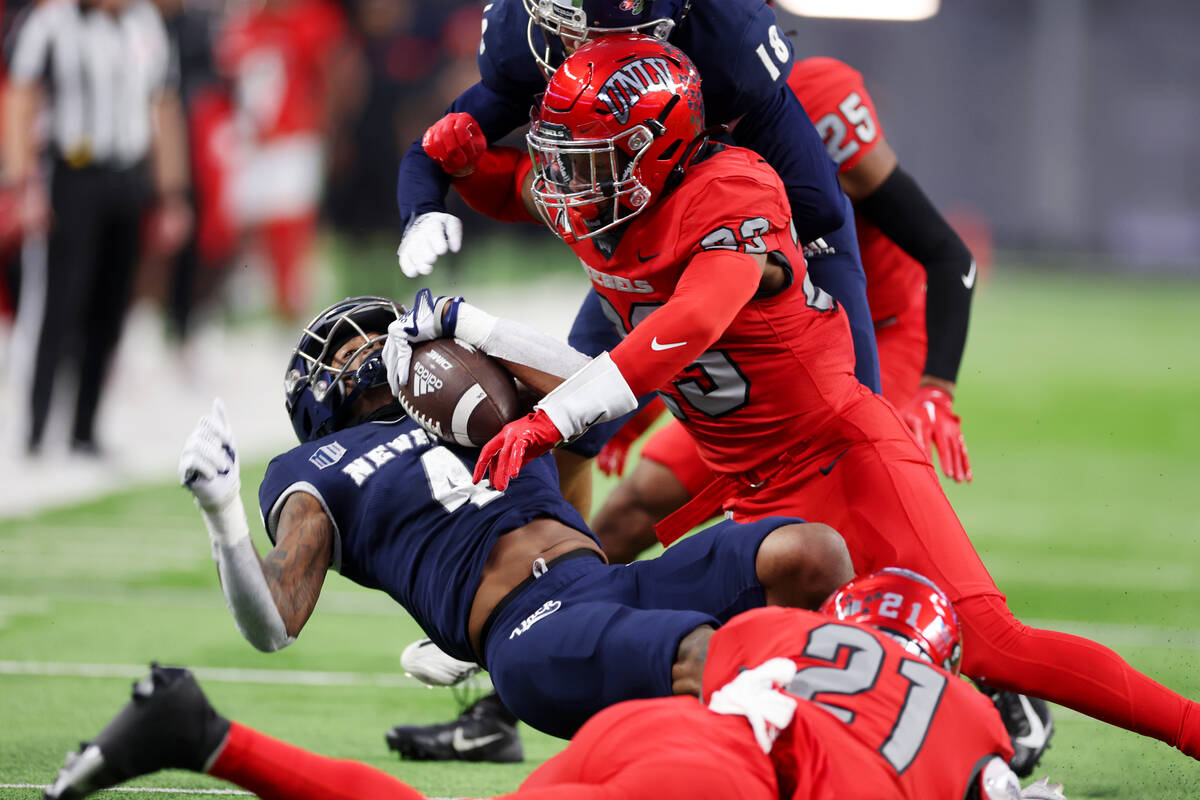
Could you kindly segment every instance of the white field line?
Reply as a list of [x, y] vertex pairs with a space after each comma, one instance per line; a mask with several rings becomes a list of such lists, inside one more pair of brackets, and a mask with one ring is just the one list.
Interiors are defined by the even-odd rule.
[[[123, 792], [164, 793], [198, 795], [230, 795], [251, 796], [251, 793], [242, 790], [226, 789], [191, 789], [160, 787], [134, 787], [122, 788], [121, 787], [99, 790], [106, 792], [118, 791]], [[17, 789], [23, 789], [43, 791], [48, 787], [44, 785], [32, 784], [0, 784], [0, 788]]]
[[[190, 669], [198, 680], [213, 682], [332, 687], [430, 688], [418, 680], [403, 673], [366, 673], [238, 668], [198, 667]], [[147, 673], [147, 666], [140, 664], [104, 664], [30, 661], [0, 661], [0, 675], [20, 675], [46, 677], [141, 678]], [[467, 685], [479, 686], [490, 685], [486, 678], [471, 678]]]
[[[190, 789], [163, 787], [116, 787], [99, 791], [106, 792], [131, 792], [200, 795], [238, 796], [252, 796], [252, 793], [241, 790], [229, 789]], [[0, 789], [19, 789], [43, 791], [49, 787], [44, 785], [34, 784], [8, 784], [0, 783]], [[449, 800], [445, 798], [430, 798], [430, 800]]]

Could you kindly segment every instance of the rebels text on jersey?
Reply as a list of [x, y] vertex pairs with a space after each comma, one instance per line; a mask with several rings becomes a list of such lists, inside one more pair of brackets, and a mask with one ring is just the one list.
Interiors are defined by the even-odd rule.
[[360, 424], [296, 448], [271, 460], [259, 490], [260, 508], [269, 537], [273, 540], [284, 503], [293, 492], [305, 492], [319, 499], [335, 528], [334, 569], [364, 587], [383, 590], [403, 606], [442, 649], [457, 658], [475, 661], [468, 633], [468, 618], [483, 566], [498, 537], [537, 518], [553, 518], [592, 536], [576, 510], [562, 499], [553, 459], [547, 456], [530, 463], [504, 494], [470, 479], [478, 451], [435, 440], [409, 418]]
[[[788, 84], [802, 104], [825, 143], [828, 154], [838, 166], [839, 173], [850, 170], [885, 138], [877, 117], [872, 99], [866, 90], [861, 73], [837, 59], [819, 57], [796, 61], [788, 78]], [[925, 268], [860, 214], [856, 214], [855, 219], [862, 262], [867, 278], [867, 296], [875, 323], [897, 317], [913, 302], [924, 302], [923, 294], [926, 278]]]
[[776, 657], [790, 658], [799, 670], [785, 690], [802, 700], [792, 726], [781, 733], [770, 756], [777, 766], [783, 798], [810, 781], [807, 747], [812, 740], [824, 742], [833, 774], [857, 776], [837, 796], [846, 800], [877, 800], [881, 798], [961, 798], [981, 766], [994, 755], [1007, 760], [1013, 755], [1009, 738], [993, 704], [971, 684], [907, 652], [903, 646], [879, 630], [810, 611], [772, 607], [742, 613], [717, 631], [710, 640], [703, 680], [703, 700], [744, 670]]
[[[795, 450], [859, 393], [848, 326], [840, 307], [808, 281], [804, 259], [790, 229], [788, 203], [778, 176], [760, 157], [748, 150], [728, 146], [689, 168], [681, 184], [631, 221], [608, 256], [604, 252], [613, 244], [590, 239], [573, 245], [610, 319], [624, 335], [643, 323], [657, 335], [646, 344], [644, 336], [627, 338], [612, 351], [612, 357], [629, 380], [628, 366], [649, 365], [702, 342], [688, 340], [701, 335], [685, 327], [662, 328], [663, 317], [651, 313], [678, 296], [677, 287], [694, 258], [709, 251], [767, 255], [769, 262], [781, 266], [790, 279], [783, 289], [770, 296], [753, 296], [740, 309], [726, 308], [732, 320], [697, 358], [678, 372], [647, 381], [647, 388], [658, 388], [666, 403], [694, 435], [704, 460], [724, 473], [752, 469], [786, 449]], [[703, 308], [691, 320], [704, 327]]]

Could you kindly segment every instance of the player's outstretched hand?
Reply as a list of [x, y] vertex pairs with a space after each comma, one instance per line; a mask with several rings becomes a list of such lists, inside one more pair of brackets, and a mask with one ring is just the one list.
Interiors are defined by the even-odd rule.
[[427, 130], [421, 140], [422, 148], [444, 171], [454, 177], [464, 177], [474, 172], [479, 158], [487, 150], [488, 142], [476, 120], [469, 113], [457, 112], [447, 114]]
[[413, 344], [446, 337], [454, 337], [459, 309], [463, 297], [435, 296], [426, 288], [420, 290], [415, 297], [412, 309], [405, 315], [390, 323], [382, 357], [387, 372], [388, 382], [393, 395], [397, 395], [401, 386], [407, 382]]
[[920, 441], [928, 457], [932, 458], [930, 445], [936, 446], [943, 474], [958, 482], [971, 481], [973, 477], [961, 428], [960, 417], [953, 412], [951, 396], [942, 389], [929, 385], [920, 387], [910, 403], [900, 412], [902, 418]]
[[477, 484], [490, 474], [491, 483], [496, 490], [504, 491], [512, 479], [516, 477], [525, 464], [550, 450], [563, 436], [543, 410], [536, 410], [524, 417], [508, 424], [483, 447], [475, 467], [473, 479]]
[[235, 441], [221, 399], [217, 398], [213, 402], [210, 413], [202, 417], [186, 441], [180, 456], [178, 472], [181, 484], [191, 491], [200, 507], [207, 512], [217, 512], [240, 496], [240, 471]]
[[426, 212], [414, 218], [405, 231], [397, 252], [399, 264], [405, 276], [411, 278], [431, 274], [435, 262], [439, 256], [460, 250], [462, 241], [462, 222], [458, 217], [444, 212]]

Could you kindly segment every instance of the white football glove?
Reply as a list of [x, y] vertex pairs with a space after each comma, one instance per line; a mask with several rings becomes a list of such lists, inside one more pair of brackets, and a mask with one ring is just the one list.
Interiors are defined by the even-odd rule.
[[459, 252], [462, 240], [462, 222], [457, 216], [442, 212], [426, 212], [416, 217], [405, 231], [397, 252], [399, 264], [405, 276], [411, 278], [430, 274], [438, 257], [448, 252]]
[[798, 702], [795, 698], [781, 691], [777, 687], [785, 685], [795, 676], [797, 669], [793, 661], [786, 658], [773, 658], [752, 669], [742, 671], [736, 678], [713, 693], [708, 704], [710, 710], [719, 714], [745, 716], [750, 724], [757, 742], [764, 753], [770, 753], [778, 733], [792, 722]]
[[[411, 345], [444, 337], [454, 337], [458, 308], [462, 301], [462, 297], [434, 296], [428, 288], [419, 291], [415, 297], [412, 309], [402, 317], [390, 323], [387, 338], [381, 355], [387, 374], [389, 386], [393, 395], [398, 395], [400, 387], [407, 382], [412, 351]], [[449, 314], [445, 313], [449, 305]]]
[[227, 505], [232, 499], [240, 497], [240, 474], [235, 442], [225, 412], [223, 402], [216, 397], [209, 414], [202, 417], [186, 441], [179, 460], [179, 477], [182, 485], [191, 491], [202, 510], [215, 512]]
[[482, 670], [478, 664], [457, 659], [447, 654], [428, 638], [423, 638], [408, 645], [401, 654], [400, 661], [402, 668], [410, 675], [430, 686], [454, 686]]
[[186, 441], [180, 457], [178, 473], [181, 484], [190, 490], [202, 512], [213, 547], [214, 559], [221, 547], [232, 547], [249, 538], [249, 527], [240, 497], [240, 473], [236, 447], [231, 429], [227, 421], [222, 401], [218, 398], [213, 401], [211, 413], [202, 417]]

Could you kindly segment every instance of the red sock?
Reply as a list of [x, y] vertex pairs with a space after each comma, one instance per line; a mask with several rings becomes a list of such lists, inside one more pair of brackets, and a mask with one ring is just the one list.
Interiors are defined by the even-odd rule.
[[963, 632], [963, 672], [993, 687], [1031, 695], [1072, 708], [1100, 720], [1166, 742], [1194, 758], [1200, 758], [1200, 706], [1137, 671], [1112, 650], [1083, 637], [1027, 627], [1015, 619], [999, 595], [983, 595], [963, 599], [955, 604]]
[[208, 773], [247, 789], [265, 800], [422, 800], [424, 795], [393, 777], [359, 762], [325, 757], [275, 739], [233, 721], [226, 743]]

